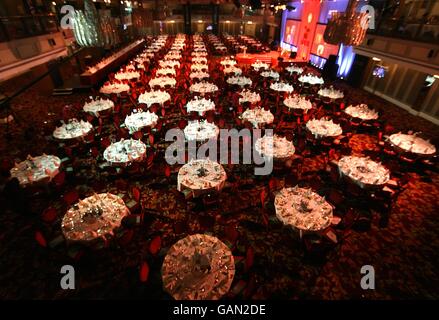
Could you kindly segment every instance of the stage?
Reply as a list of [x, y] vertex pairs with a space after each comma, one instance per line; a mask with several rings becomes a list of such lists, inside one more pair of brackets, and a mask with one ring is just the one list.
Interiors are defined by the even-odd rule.
[[300, 59], [294, 59], [290, 58], [288, 53], [281, 55], [281, 51], [271, 51], [267, 53], [240, 53], [235, 55], [236, 59], [239, 64], [248, 64], [250, 65], [258, 60], [269, 64], [274, 67], [278, 66], [279, 62], [278, 58], [281, 57], [283, 58], [282, 65], [287, 64], [293, 63], [298, 64], [306, 64], [307, 62]]

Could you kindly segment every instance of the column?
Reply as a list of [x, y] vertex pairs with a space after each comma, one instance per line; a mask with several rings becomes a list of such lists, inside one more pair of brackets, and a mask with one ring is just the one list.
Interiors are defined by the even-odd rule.
[[213, 2], [212, 7], [212, 30], [213, 34], [218, 35], [219, 25], [219, 1], [217, 0]]
[[190, 35], [191, 33], [191, 10], [190, 3], [188, 2], [184, 3], [183, 2], [183, 6], [184, 24], [184, 33]]

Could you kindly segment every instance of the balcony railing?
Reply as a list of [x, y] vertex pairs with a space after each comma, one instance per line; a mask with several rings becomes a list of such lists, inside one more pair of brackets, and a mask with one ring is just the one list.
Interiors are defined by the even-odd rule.
[[10, 41], [11, 40], [25, 38], [40, 35], [59, 32], [57, 18], [55, 15], [34, 15], [32, 16], [22, 16], [4, 17], [0, 17], [0, 42]]
[[388, 37], [404, 39], [414, 41], [425, 42], [430, 43], [439, 44], [439, 20], [434, 20], [425, 22], [423, 21], [402, 21], [398, 19], [390, 18], [384, 19], [378, 21], [376, 25], [376, 29], [368, 30], [369, 34], [379, 35]]

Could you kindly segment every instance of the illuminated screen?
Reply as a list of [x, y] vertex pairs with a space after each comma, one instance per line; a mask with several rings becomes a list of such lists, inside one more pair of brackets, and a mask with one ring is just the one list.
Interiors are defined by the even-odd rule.
[[311, 53], [313, 54], [327, 59], [331, 55], [338, 55], [339, 47], [338, 45], [326, 44], [328, 43], [324, 42], [323, 36], [326, 28], [326, 25], [318, 24], [316, 30], [312, 47]]
[[299, 31], [300, 21], [292, 20], [287, 20], [285, 26], [284, 38], [283, 40], [285, 43], [297, 46], [298, 42]]

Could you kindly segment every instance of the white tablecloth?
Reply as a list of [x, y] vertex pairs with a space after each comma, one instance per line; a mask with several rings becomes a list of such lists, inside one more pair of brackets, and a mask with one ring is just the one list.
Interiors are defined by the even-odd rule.
[[99, 116], [99, 112], [108, 110], [114, 108], [114, 104], [113, 101], [105, 99], [97, 99], [90, 102], [89, 102], [84, 105], [83, 110], [88, 113], [90, 113], [96, 116]]
[[215, 105], [213, 101], [212, 100], [198, 97], [195, 97], [195, 98], [187, 103], [186, 106], [188, 112], [198, 112], [202, 117], [206, 111], [213, 110], [215, 109]]
[[352, 117], [361, 119], [362, 120], [371, 120], [378, 119], [378, 114], [375, 110], [371, 109], [365, 104], [358, 104], [360, 105], [353, 106], [351, 105], [347, 107], [344, 111], [344, 112]]
[[310, 189], [296, 187], [290, 188], [284, 188], [275, 196], [275, 205], [276, 215], [282, 223], [304, 231], [320, 231], [325, 229], [330, 226], [333, 216], [333, 210], [330, 204], [325, 201], [325, 199]]
[[339, 124], [334, 124], [332, 120], [322, 119], [311, 119], [313, 120], [309, 120], [306, 124], [307, 129], [317, 138], [328, 137], [334, 137], [338, 136], [342, 134], [342, 129]]
[[120, 80], [127, 80], [136, 79], [140, 78], [140, 73], [136, 71], [128, 71], [124, 72], [119, 72], [115, 74], [115, 79]]
[[218, 300], [229, 291], [235, 274], [235, 267], [233, 255], [229, 248], [217, 238], [209, 235], [195, 234], [186, 237], [180, 240], [171, 247], [164, 259], [161, 271], [162, 276], [163, 288], [176, 300]]
[[206, 121], [190, 121], [183, 131], [187, 140], [205, 141], [206, 140], [217, 137], [219, 133], [219, 129], [214, 123], [210, 123]]
[[318, 84], [324, 84], [324, 80], [321, 78], [317, 76], [309, 74], [305, 75], [302, 75], [298, 78], [299, 82], [306, 83], [313, 85]]
[[41, 155], [43, 156], [32, 157], [28, 156], [26, 160], [21, 162], [17, 164], [10, 170], [11, 178], [17, 178], [20, 184], [25, 187], [27, 186], [45, 183], [49, 182], [59, 173], [59, 169], [61, 164], [61, 160], [57, 157], [52, 155]]
[[388, 169], [381, 164], [370, 159], [365, 157], [349, 156], [345, 156], [339, 160], [338, 165], [339, 170], [341, 174], [346, 176], [353, 180], [357, 184], [361, 187], [370, 186], [381, 186], [387, 183], [390, 178], [390, 174]]
[[174, 68], [173, 67], [170, 67], [166, 68], [162, 68], [157, 70], [156, 72], [156, 76], [165, 76], [170, 75], [175, 76], [176, 74], [176, 72]]
[[244, 90], [240, 92], [240, 96], [239, 101], [240, 104], [245, 102], [256, 103], [262, 100], [259, 94], [260, 93], [253, 92], [249, 90]]
[[224, 68], [223, 72], [226, 74], [230, 74], [241, 75], [242, 73], [242, 69], [239, 68], [234, 66], [231, 66]]
[[276, 72], [272, 70], [268, 70], [270, 71], [265, 71], [261, 72], [261, 74], [260, 75], [265, 78], [271, 78], [277, 80], [279, 79], [279, 73]]
[[190, 90], [191, 92], [204, 93], [209, 93], [213, 92], [218, 91], [218, 87], [216, 85], [206, 82], [202, 81], [202, 82], [195, 83], [190, 86]]
[[251, 65], [256, 71], [259, 71], [261, 69], [269, 69], [270, 66], [266, 63], [261, 62], [261, 61], [258, 60]]
[[62, 140], [72, 139], [79, 138], [86, 136], [93, 128], [93, 127], [90, 123], [82, 120], [80, 122], [76, 119], [72, 119], [67, 123], [65, 123], [61, 126], [56, 128], [53, 133], [54, 138]]
[[324, 88], [319, 90], [318, 93], [321, 96], [326, 97], [332, 99], [340, 99], [344, 97], [344, 93], [331, 87], [329, 88]]
[[153, 127], [157, 124], [158, 118], [158, 116], [154, 113], [152, 113], [148, 111], [144, 112], [135, 112], [125, 118], [125, 126], [127, 127], [131, 134], [140, 130], [145, 127]]
[[294, 87], [286, 83], [282, 82], [275, 82], [274, 84], [273, 82], [270, 86], [271, 89], [280, 92], [288, 92], [290, 93], [294, 91]]
[[312, 109], [312, 103], [304, 98], [297, 95], [287, 97], [284, 101], [284, 105], [291, 109], [300, 109], [305, 111], [306, 112], [311, 109]]
[[295, 150], [293, 143], [289, 141], [284, 137], [281, 137], [277, 135], [272, 136], [265, 136], [257, 140], [255, 144], [255, 148], [257, 152], [261, 155], [280, 160], [286, 160], [294, 156]]
[[168, 77], [156, 77], [158, 78], [154, 78], [149, 81], [149, 86], [152, 88], [158, 86], [163, 88], [166, 86], [168, 86], [175, 87], [176, 83], [176, 81], [174, 78]]
[[104, 94], [118, 94], [124, 92], [129, 92], [130, 90], [130, 88], [128, 84], [118, 83], [109, 83], [105, 84], [101, 87], [100, 92]]
[[274, 115], [268, 110], [258, 107], [259, 108], [250, 109], [246, 109], [241, 116], [243, 120], [247, 121], [253, 124], [254, 127], [257, 128], [265, 124], [269, 124], [273, 123], [274, 119]]
[[121, 226], [122, 219], [130, 214], [129, 210], [125, 205], [123, 200], [119, 197], [110, 193], [103, 193], [91, 196], [80, 201], [69, 209], [62, 219], [61, 228], [65, 238], [70, 242], [82, 242], [86, 243], [99, 238], [106, 240], [114, 235], [114, 231]]
[[133, 162], [137, 162], [141, 161], [145, 158], [146, 152], [146, 145], [142, 141], [138, 140], [131, 139], [125, 140], [123, 139], [120, 141], [112, 144], [104, 150], [104, 159], [112, 165], [128, 165]]
[[204, 193], [215, 190], [220, 191], [224, 186], [227, 176], [225, 171], [219, 163], [206, 159], [200, 159], [191, 161], [180, 168], [178, 175], [177, 184], [178, 182], [177, 189], [180, 191], [187, 189], [191, 190], [194, 196], [198, 196]]
[[233, 77], [229, 77], [226, 82], [229, 84], [234, 85], [238, 85], [242, 87], [247, 85], [251, 85], [252, 84], [252, 80], [250, 78], [241, 76], [231, 76]]
[[421, 138], [413, 134], [396, 133], [391, 135], [388, 139], [393, 146], [403, 151], [421, 155], [432, 155], [436, 153], [436, 147], [428, 141]]
[[169, 94], [169, 93], [162, 91], [157, 90], [159, 91], [152, 91], [146, 92], [140, 95], [138, 99], [139, 103], [143, 103], [147, 105], [148, 106], [150, 106], [155, 103], [162, 104], [167, 101], [171, 98]]
[[290, 73], [290, 74], [295, 73], [302, 74], [304, 70], [303, 69], [303, 68], [296, 66], [289, 66], [284, 69]]

